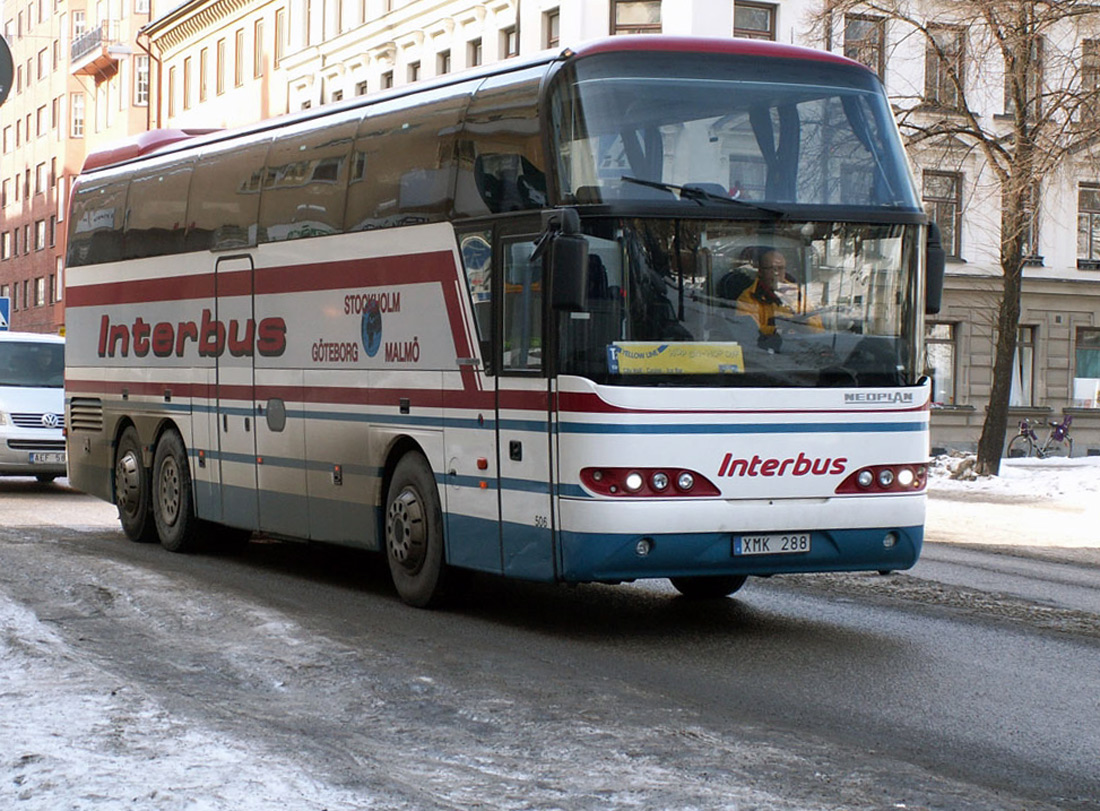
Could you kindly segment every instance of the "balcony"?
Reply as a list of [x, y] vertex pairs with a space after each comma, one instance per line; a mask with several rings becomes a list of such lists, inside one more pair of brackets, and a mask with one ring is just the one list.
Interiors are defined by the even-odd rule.
[[71, 44], [70, 71], [73, 75], [94, 75], [107, 78], [117, 73], [119, 58], [110, 45], [119, 41], [119, 25], [117, 21], [107, 21], [75, 38]]

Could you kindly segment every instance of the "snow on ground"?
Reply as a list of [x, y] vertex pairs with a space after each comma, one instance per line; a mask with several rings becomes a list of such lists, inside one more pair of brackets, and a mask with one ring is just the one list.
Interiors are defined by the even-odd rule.
[[[930, 469], [929, 494], [934, 497], [961, 498], [971, 501], [991, 500], [997, 502], [1008, 500], [1059, 502], [1081, 506], [1093, 505], [1100, 501], [1100, 456], [1080, 457], [1068, 459], [1002, 459], [999, 475], [978, 477], [969, 469], [974, 459], [973, 455], [946, 455], [934, 458]], [[961, 473], [961, 478], [952, 478]]]

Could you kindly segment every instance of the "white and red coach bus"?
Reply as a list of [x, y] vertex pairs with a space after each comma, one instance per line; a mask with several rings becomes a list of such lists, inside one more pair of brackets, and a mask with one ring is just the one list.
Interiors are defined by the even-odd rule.
[[[938, 262], [886, 97], [874, 73], [837, 55], [762, 42], [646, 37], [612, 38], [225, 132], [156, 131], [89, 158], [72, 194], [67, 275], [67, 417], [70, 478], [74, 486], [117, 504], [126, 535], [180, 551], [240, 540], [252, 532], [385, 550], [399, 596], [415, 606], [438, 602], [457, 568], [566, 583], [666, 578], [688, 596], [726, 596], [753, 574], [907, 568], [917, 560], [923, 537], [930, 387], [922, 374], [923, 314], [938, 307]], [[762, 263], [786, 265], [781, 280], [765, 288], [754, 274]]]

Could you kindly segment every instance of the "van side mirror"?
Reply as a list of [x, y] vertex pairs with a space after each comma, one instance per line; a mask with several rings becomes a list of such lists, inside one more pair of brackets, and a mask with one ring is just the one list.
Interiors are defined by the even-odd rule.
[[939, 313], [941, 308], [944, 282], [946, 257], [938, 224], [929, 221], [926, 244], [926, 277], [925, 300], [925, 313], [932, 315]]
[[545, 253], [549, 256], [549, 268], [550, 302], [553, 309], [560, 311], [584, 311], [587, 306], [588, 278], [588, 243], [581, 232], [579, 214], [573, 209], [558, 209], [544, 214], [544, 231], [537, 241], [531, 260], [535, 260]]

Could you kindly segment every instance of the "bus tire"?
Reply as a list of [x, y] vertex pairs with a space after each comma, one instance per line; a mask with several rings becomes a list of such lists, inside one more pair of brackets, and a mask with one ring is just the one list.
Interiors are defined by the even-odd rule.
[[157, 534], [163, 547], [172, 552], [189, 553], [197, 550], [199, 543], [199, 532], [200, 522], [195, 513], [191, 479], [185, 446], [181, 437], [175, 430], [167, 430], [158, 442], [154, 460], [152, 483], [153, 512]]
[[684, 596], [693, 599], [713, 599], [726, 597], [738, 591], [746, 582], [748, 576], [740, 575], [717, 575], [713, 576], [695, 576], [670, 578], [671, 585]]
[[434, 476], [425, 458], [419, 453], [411, 452], [404, 455], [396, 466], [387, 491], [384, 525], [386, 556], [393, 583], [402, 601], [414, 607], [428, 608], [438, 606], [444, 600], [447, 575], [445, 560], [442, 509]]
[[129, 426], [123, 432], [117, 445], [115, 464], [115, 500], [121, 525], [126, 536], [136, 542], [151, 542], [157, 540], [157, 531], [151, 510], [151, 490], [149, 474], [144, 466], [142, 451], [138, 434], [134, 426]]

